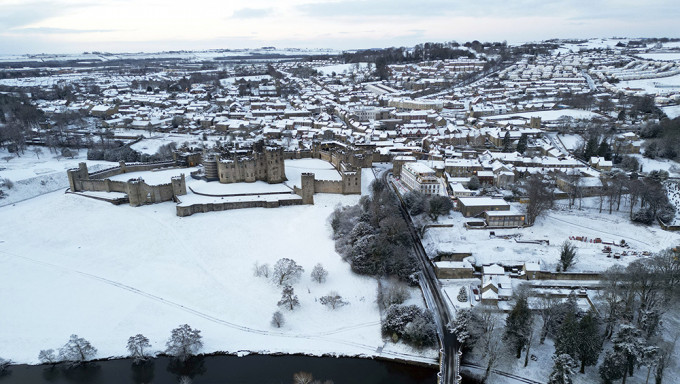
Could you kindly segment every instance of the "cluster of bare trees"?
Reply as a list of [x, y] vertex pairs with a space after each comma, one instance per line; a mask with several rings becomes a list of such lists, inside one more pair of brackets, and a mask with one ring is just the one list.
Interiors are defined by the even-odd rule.
[[33, 128], [37, 128], [39, 123], [44, 119], [43, 113], [31, 103], [29, 99], [22, 93], [19, 97], [9, 94], [3, 94], [0, 94], [0, 127], [0, 148], [6, 147], [10, 153], [14, 153], [18, 156], [23, 155], [26, 148], [26, 141], [32, 134]]
[[[294, 290], [293, 285], [298, 282], [304, 271], [304, 269], [293, 260], [288, 258], [283, 258], [278, 260], [272, 269], [267, 263], [263, 264], [255, 263], [253, 268], [254, 276], [259, 277], [270, 278], [275, 285], [282, 287], [281, 298], [276, 305], [286, 310], [293, 311], [296, 307], [300, 306], [300, 301]], [[326, 295], [320, 297], [319, 302], [324, 305], [333, 310], [348, 304], [337, 292], [332, 291]], [[321, 263], [317, 263], [314, 267], [310, 274], [310, 278], [318, 284], [324, 283], [328, 277], [328, 272]], [[280, 328], [285, 324], [285, 319], [283, 314], [279, 311], [275, 311], [270, 322], [273, 327]]]
[[[667, 222], [675, 216], [675, 208], [669, 201], [667, 193], [666, 180], [669, 174], [665, 171], [653, 171], [643, 178], [634, 173], [630, 176], [618, 170], [608, 172], [603, 172], [600, 177], [601, 187], [594, 193], [590, 192], [589, 196], [596, 195], [599, 200], [599, 214], [606, 210], [611, 214], [614, 210], [619, 211], [622, 207], [628, 205], [630, 219], [636, 222], [647, 224], [653, 223], [657, 218]], [[589, 195], [583, 182], [583, 177], [580, 172], [575, 171], [560, 177], [565, 181], [565, 191], [568, 197], [570, 208], [576, 206], [577, 202], [580, 210], [583, 197]]]
[[526, 225], [533, 225], [536, 219], [553, 206], [554, 200], [554, 184], [553, 180], [541, 174], [532, 174], [524, 179], [522, 185], [525, 195], [528, 200], [526, 207]]
[[673, 218], [676, 209], [669, 202], [666, 189], [662, 182], [668, 177], [666, 171], [652, 171], [646, 178], [629, 177], [622, 173], [614, 171], [602, 174], [602, 188], [599, 194], [599, 212], [603, 211], [603, 204], [606, 200], [609, 213], [620, 210], [622, 201], [626, 198], [629, 206], [629, 213], [631, 220], [645, 224], [650, 224], [658, 218], [666, 222]]
[[53, 349], [41, 350], [39, 354], [39, 359], [42, 363], [47, 364], [67, 363], [70, 366], [78, 366], [94, 358], [97, 353], [97, 349], [91, 345], [91, 343], [85, 339], [73, 333], [70, 337], [67, 343], [57, 351]]

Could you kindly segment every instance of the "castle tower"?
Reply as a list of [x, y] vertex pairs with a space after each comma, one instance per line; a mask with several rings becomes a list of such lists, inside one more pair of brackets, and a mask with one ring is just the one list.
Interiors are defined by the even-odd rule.
[[264, 154], [265, 158], [267, 183], [280, 183], [287, 180], [285, 173], [285, 164], [283, 150], [282, 148], [267, 148]]
[[142, 205], [145, 200], [142, 195], [142, 190], [140, 180], [136, 179], [131, 179], [127, 181], [127, 193], [129, 201], [130, 206], [136, 207]]
[[179, 176], [171, 177], [171, 181], [173, 190], [173, 194], [176, 196], [185, 195], [187, 194], [185, 178], [185, 176], [183, 173]]
[[341, 172], [342, 182], [342, 194], [361, 194], [361, 169], [362, 168], [358, 167], [351, 170]]
[[214, 154], [209, 154], [204, 157], [202, 162], [204, 167], [204, 173], [207, 181], [213, 181], [219, 179], [218, 174], [218, 169], [217, 164], [219, 160], [218, 156]]
[[301, 188], [302, 194], [303, 204], [314, 204], [314, 198], [313, 200], [314, 190], [315, 177], [314, 173], [302, 173], [301, 178]]
[[79, 190], [77, 180], [89, 180], [89, 174], [87, 166], [85, 162], [80, 162], [78, 169], [71, 169], [67, 171], [67, 176], [68, 176], [70, 191], [75, 192]]
[[530, 128], [540, 129], [541, 127], [541, 123], [542, 121], [540, 116], [535, 116], [530, 118]]

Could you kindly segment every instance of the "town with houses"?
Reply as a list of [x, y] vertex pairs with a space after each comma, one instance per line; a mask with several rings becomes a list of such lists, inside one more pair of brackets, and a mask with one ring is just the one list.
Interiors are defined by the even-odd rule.
[[[201, 354], [293, 354], [367, 357], [423, 366], [431, 374], [404, 382], [473, 383], [626, 383], [673, 383], [679, 371], [680, 180], [680, 40], [611, 38], [549, 41], [514, 46], [503, 43], [426, 43], [410, 48], [356, 51], [262, 49], [158, 53], [0, 56], [0, 283], [0, 301], [4, 310], [0, 333], [0, 369], [72, 361], [55, 350], [73, 333], [87, 338], [98, 350], [85, 360], [126, 358], [126, 337], [143, 333], [151, 353], [172, 355], [167, 335], [176, 324], [188, 323], [202, 331]], [[300, 268], [290, 279], [279, 270], [283, 259]], [[18, 372], [0, 378], [10, 384]], [[577, 346], [571, 338], [594, 341]], [[404, 315], [411, 305], [419, 315]], [[570, 381], [555, 381], [556, 372]]]

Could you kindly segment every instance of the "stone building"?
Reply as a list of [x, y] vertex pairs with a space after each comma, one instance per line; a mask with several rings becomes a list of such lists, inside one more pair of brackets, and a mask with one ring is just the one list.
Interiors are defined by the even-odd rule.
[[244, 156], [235, 156], [230, 159], [222, 159], [220, 154], [208, 154], [204, 156], [203, 162], [205, 178], [209, 181], [213, 181], [217, 180], [221, 183], [247, 182], [264, 181], [271, 184], [276, 183], [280, 183], [286, 181], [283, 148], [265, 147], [261, 152], [255, 151], [248, 155]]
[[408, 186], [411, 190], [422, 193], [426, 195], [440, 195], [441, 187], [439, 180], [436, 176], [434, 170], [424, 164], [416, 162], [408, 162], [403, 165], [401, 172], [401, 179], [404, 184]]

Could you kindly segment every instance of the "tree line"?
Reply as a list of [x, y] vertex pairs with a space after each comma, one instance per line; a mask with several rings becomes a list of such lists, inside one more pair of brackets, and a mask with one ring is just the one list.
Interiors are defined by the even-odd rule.
[[336, 208], [330, 218], [337, 250], [349, 264], [355, 273], [378, 277], [378, 304], [383, 314], [382, 331], [384, 336], [390, 338], [395, 342], [401, 340], [417, 348], [421, 348], [435, 345], [437, 341], [436, 330], [431, 312], [412, 305], [402, 305], [409, 296], [406, 284], [417, 285], [416, 271], [417, 261], [412, 251], [412, 239], [406, 223], [399, 210], [397, 197], [391, 191], [389, 186], [381, 179], [376, 179], [370, 184], [371, 195], [362, 197], [358, 205]]

